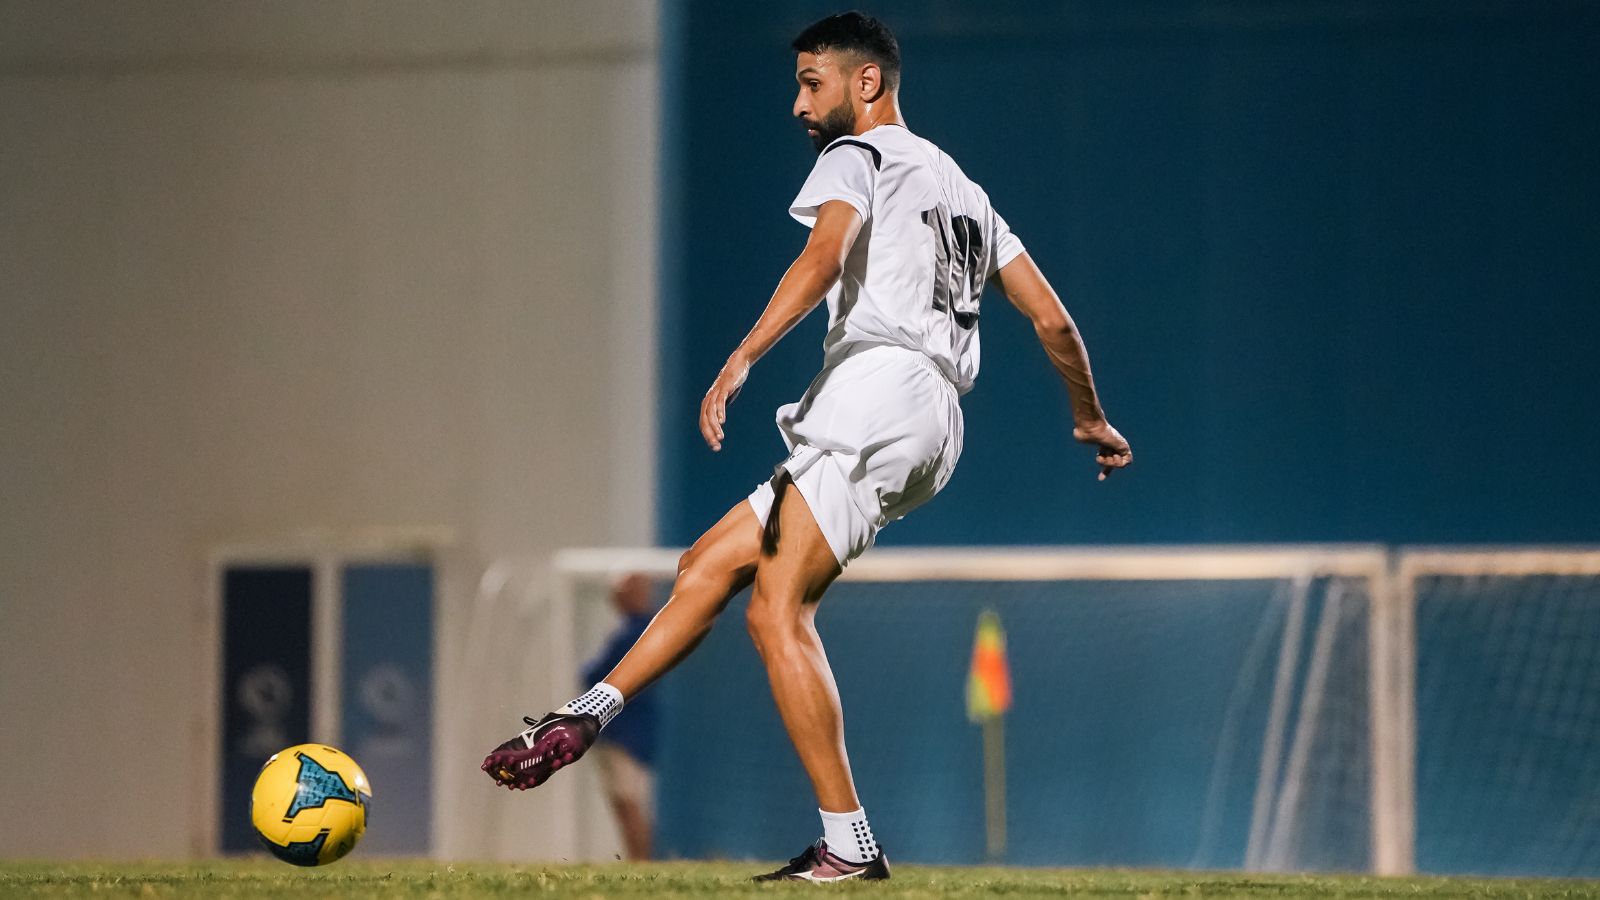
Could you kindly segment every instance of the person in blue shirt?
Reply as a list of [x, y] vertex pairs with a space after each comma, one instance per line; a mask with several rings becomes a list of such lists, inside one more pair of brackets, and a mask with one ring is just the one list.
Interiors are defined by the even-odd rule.
[[[592, 751], [600, 765], [600, 773], [630, 860], [651, 859], [654, 810], [654, 764], [658, 710], [656, 692], [649, 692], [628, 703], [629, 715], [617, 718], [602, 734]], [[643, 633], [656, 612], [648, 580], [638, 573], [618, 579], [612, 590], [612, 604], [622, 618], [599, 653], [581, 671], [581, 683], [598, 683], [622, 658]]]

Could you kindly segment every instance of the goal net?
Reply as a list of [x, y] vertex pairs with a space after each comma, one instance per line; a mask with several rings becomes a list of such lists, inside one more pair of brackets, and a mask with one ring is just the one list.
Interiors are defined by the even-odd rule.
[[[1383, 843], [1397, 840], [1393, 779], [1373, 747], [1399, 745], [1391, 723], [1398, 710], [1373, 688], [1374, 670], [1387, 682], [1396, 666], [1384, 601], [1389, 557], [1378, 547], [1294, 547], [1290, 548], [1061, 550], [879, 549], [851, 565], [823, 602], [818, 622], [842, 696], [854, 772], [879, 835], [906, 861], [978, 864], [986, 859], [983, 735], [964, 709], [968, 662], [979, 613], [993, 609], [1004, 629], [1015, 702], [1004, 731], [1006, 845], [1001, 860], [1010, 864], [1369, 870], [1396, 866], [1378, 859]], [[740, 597], [695, 654], [655, 688], [662, 708], [657, 765], [658, 849], [663, 855], [699, 858], [773, 857], [814, 837], [812, 795], [769, 697], [765, 674], [745, 632]], [[561, 553], [552, 623], [568, 647], [598, 647], [613, 619], [604, 597], [613, 578], [632, 571], [654, 578], [663, 600], [676, 565], [676, 552], [598, 550]], [[575, 673], [581, 652], [551, 662]]]
[[1422, 871], [1600, 877], [1600, 552], [1533, 549], [1506, 551], [1408, 551], [1398, 555], [1397, 575], [1403, 608], [1415, 611], [1416, 864]]

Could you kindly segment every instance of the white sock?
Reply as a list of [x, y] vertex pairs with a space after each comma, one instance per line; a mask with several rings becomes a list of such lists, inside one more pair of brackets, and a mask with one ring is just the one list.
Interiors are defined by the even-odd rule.
[[828, 851], [851, 863], [863, 864], [877, 857], [879, 850], [863, 808], [851, 812], [834, 813], [819, 809], [824, 829], [824, 838]]
[[602, 729], [611, 722], [622, 709], [624, 704], [623, 697], [619, 690], [603, 681], [595, 685], [588, 691], [568, 703], [555, 712], [562, 714], [587, 714], [596, 716]]

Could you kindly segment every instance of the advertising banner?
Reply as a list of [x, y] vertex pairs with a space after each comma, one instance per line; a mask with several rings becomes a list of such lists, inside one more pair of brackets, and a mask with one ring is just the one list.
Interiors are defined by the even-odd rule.
[[310, 663], [313, 574], [309, 566], [267, 567], [233, 566], [222, 571], [223, 646], [220, 849], [224, 852], [242, 852], [260, 849], [250, 822], [250, 795], [257, 773], [272, 753], [310, 739]]
[[362, 848], [365, 853], [424, 854], [430, 849], [432, 799], [433, 569], [429, 564], [352, 564], [343, 570], [341, 729], [343, 748], [361, 763], [373, 787], [372, 819]]

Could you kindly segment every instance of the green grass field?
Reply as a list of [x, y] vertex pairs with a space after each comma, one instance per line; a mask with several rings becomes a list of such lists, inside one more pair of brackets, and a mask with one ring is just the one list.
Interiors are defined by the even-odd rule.
[[196, 864], [0, 862], [0, 897], [183, 897], [218, 898], [317, 897], [362, 898], [408, 897], [457, 898], [524, 896], [557, 897], [602, 897], [637, 894], [658, 897], [743, 896], [840, 891], [886, 897], [984, 896], [1177, 897], [1364, 898], [1419, 897], [1550, 898], [1600, 897], [1600, 881], [1465, 879], [1384, 879], [1350, 876], [1272, 876], [1239, 874], [898, 866], [891, 882], [816, 886], [795, 884], [753, 885], [745, 879], [759, 867], [748, 864], [692, 863], [581, 865], [519, 865], [350, 860], [319, 870], [301, 870], [263, 860]]

